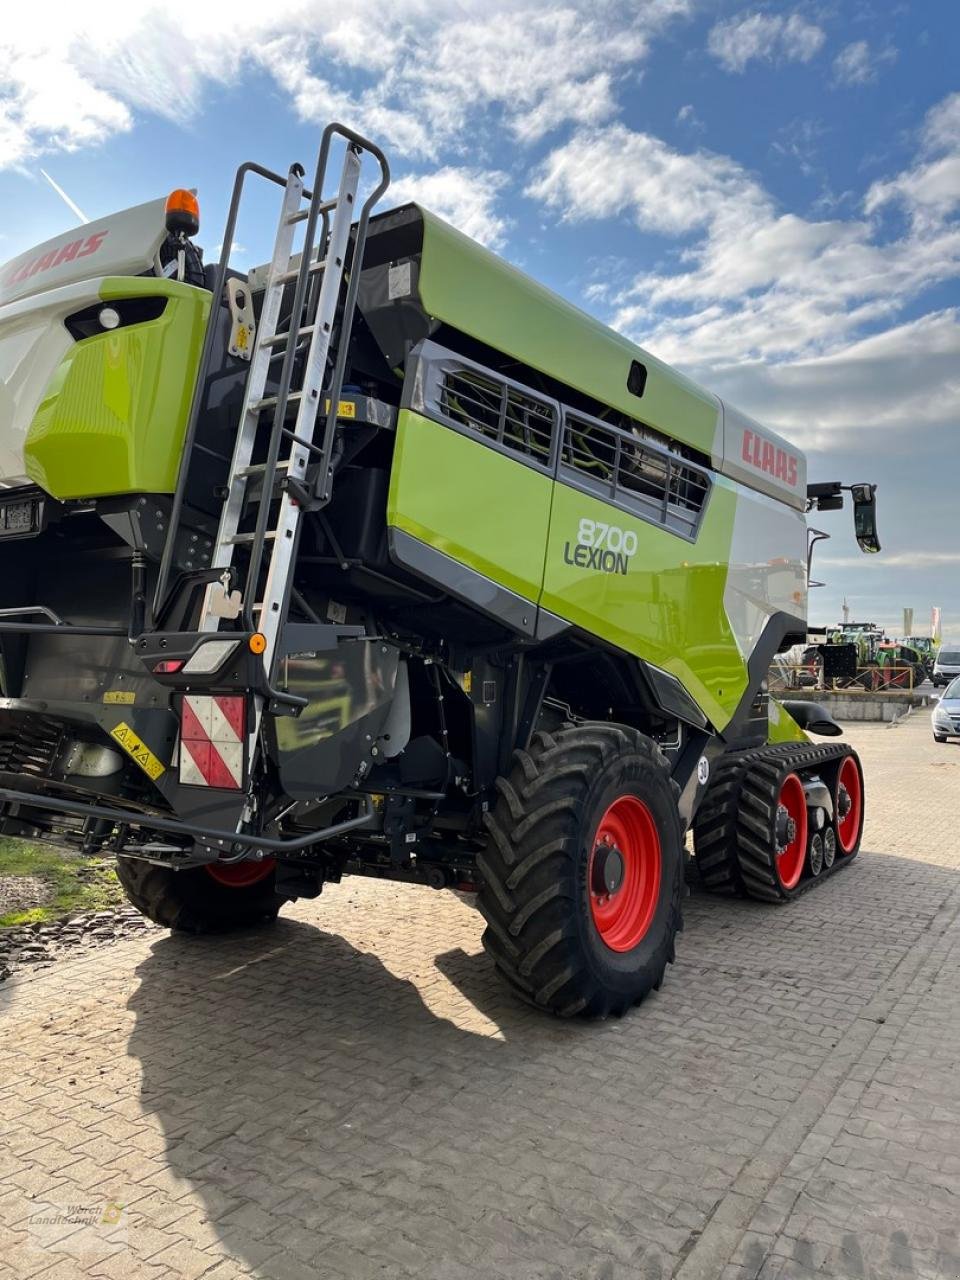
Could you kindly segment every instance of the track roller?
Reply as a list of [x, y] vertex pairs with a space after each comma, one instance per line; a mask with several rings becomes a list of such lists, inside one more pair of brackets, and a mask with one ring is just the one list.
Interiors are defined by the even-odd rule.
[[822, 873], [824, 866], [824, 846], [823, 835], [819, 832], [815, 832], [810, 838], [807, 859], [808, 870], [811, 877], [815, 878]]

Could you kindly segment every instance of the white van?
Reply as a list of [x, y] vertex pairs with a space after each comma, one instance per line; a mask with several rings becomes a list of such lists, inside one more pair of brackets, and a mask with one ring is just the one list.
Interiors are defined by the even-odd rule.
[[960, 675], [960, 644], [946, 641], [941, 648], [935, 660], [932, 677], [932, 682], [935, 687], [949, 684], [951, 680]]

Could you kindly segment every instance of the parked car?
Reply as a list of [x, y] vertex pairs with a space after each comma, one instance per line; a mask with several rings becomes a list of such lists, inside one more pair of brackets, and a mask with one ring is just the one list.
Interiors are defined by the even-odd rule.
[[935, 707], [932, 716], [933, 735], [936, 742], [943, 743], [950, 737], [960, 738], [960, 676], [951, 682]]
[[948, 684], [955, 678], [960, 675], [960, 648], [944, 646], [940, 649], [933, 666], [932, 681], [935, 687]]

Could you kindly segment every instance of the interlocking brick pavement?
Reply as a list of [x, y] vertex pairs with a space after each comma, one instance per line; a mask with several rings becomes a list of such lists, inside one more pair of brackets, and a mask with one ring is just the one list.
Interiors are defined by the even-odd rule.
[[[663, 991], [621, 1021], [587, 1024], [553, 1021], [515, 1002], [496, 980], [480, 948], [481, 919], [452, 895], [354, 880], [286, 910], [277, 927], [256, 936], [198, 939], [152, 934], [13, 980], [0, 989], [0, 1276], [49, 1280], [167, 1280], [171, 1277], [384, 1280], [610, 1280], [960, 1277], [960, 925], [960, 746], [934, 746], [925, 715], [896, 727], [859, 726], [849, 734], [866, 761], [869, 813], [862, 857], [830, 881], [782, 909], [693, 895], [686, 905], [686, 931]], [[36, 1228], [39, 1204], [121, 1213], [116, 1231], [68, 1222]]]

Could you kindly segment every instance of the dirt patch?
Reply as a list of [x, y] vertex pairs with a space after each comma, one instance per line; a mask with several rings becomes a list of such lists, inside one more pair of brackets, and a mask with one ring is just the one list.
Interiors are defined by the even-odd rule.
[[53, 897], [54, 887], [48, 880], [39, 876], [26, 875], [0, 876], [0, 917], [12, 912], [26, 910], [44, 905]]
[[102, 911], [82, 913], [69, 919], [0, 929], [0, 982], [8, 977], [18, 966], [47, 964], [79, 950], [102, 947], [129, 937], [152, 931], [162, 932], [161, 928], [151, 923], [130, 905]]

